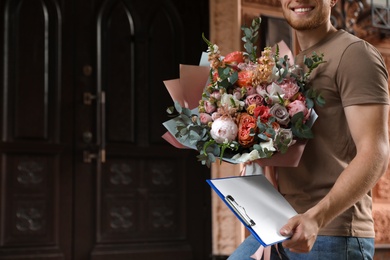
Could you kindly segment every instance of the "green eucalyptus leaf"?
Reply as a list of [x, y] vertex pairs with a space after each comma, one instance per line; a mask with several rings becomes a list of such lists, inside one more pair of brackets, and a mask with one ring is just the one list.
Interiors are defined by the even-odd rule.
[[233, 85], [237, 82], [238, 78], [238, 72], [236, 71], [233, 73], [232, 73], [228, 79], [228, 81], [231, 82], [229, 83]]
[[182, 108], [179, 102], [175, 101], [174, 104], [174, 106], [176, 110], [178, 113], [182, 113]]
[[274, 137], [276, 133], [274, 129], [271, 127], [269, 128], [267, 128], [266, 133], [267, 133], [269, 137], [270, 135], [272, 139]]
[[218, 86], [225, 88], [229, 88], [227, 87], [231, 86], [231, 84], [227, 78], [225, 79], [224, 79], [218, 82]]
[[313, 108], [314, 107], [314, 103], [312, 99], [310, 98], [306, 98], [306, 104], [308, 108]]
[[297, 113], [291, 118], [291, 122], [292, 124], [296, 124], [298, 122], [302, 122], [304, 117], [304, 116], [303, 112], [299, 112]]
[[262, 140], [266, 141], [270, 138], [266, 135], [261, 133], [257, 135], [259, 136], [258, 137]]
[[250, 29], [251, 28], [245, 28], [244, 26], [243, 30], [246, 38], [251, 38], [252, 32]]
[[231, 70], [229, 67], [227, 67], [223, 69], [223, 75], [227, 76], [225, 77], [227, 78], [231, 73], [230, 74]]

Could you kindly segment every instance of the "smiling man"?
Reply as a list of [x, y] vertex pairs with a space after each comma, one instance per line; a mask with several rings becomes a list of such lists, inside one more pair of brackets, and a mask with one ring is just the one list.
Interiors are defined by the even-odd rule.
[[[296, 60], [302, 65], [305, 56], [310, 56], [314, 52], [324, 54], [324, 58], [327, 62], [323, 64], [312, 73], [310, 87], [324, 96], [326, 104], [322, 107], [316, 106], [315, 110], [319, 116], [313, 127], [314, 138], [309, 141], [297, 168], [277, 168], [279, 190], [299, 214], [291, 219], [281, 228], [280, 233], [291, 237], [273, 250], [272, 259], [289, 259], [293, 260], [318, 259], [322, 260], [365, 259], [373, 259], [375, 234], [371, 209], [372, 205], [371, 190], [387, 169], [389, 154], [388, 123], [389, 103], [387, 82], [388, 78], [387, 69], [379, 52], [368, 43], [342, 30], [338, 30], [332, 26], [330, 19], [331, 9], [338, 1], [322, 0], [280, 0], [284, 16], [291, 27], [295, 29], [301, 51]], [[250, 235], [228, 259], [239, 260], [254, 259], [250, 256], [258, 249], [259, 243]]]

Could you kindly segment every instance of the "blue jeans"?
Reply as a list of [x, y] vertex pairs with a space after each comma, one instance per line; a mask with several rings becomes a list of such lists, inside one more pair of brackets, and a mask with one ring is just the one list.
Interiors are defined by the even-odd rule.
[[[300, 260], [372, 260], [374, 255], [375, 248], [374, 247], [374, 238], [343, 237], [324, 236], [318, 236], [316, 241], [312, 249], [309, 253], [302, 254], [298, 254], [290, 252], [286, 249], [279, 248], [279, 252], [283, 255], [281, 259]], [[251, 234], [233, 253], [227, 260], [253, 260], [250, 256], [257, 250], [260, 244]], [[275, 250], [272, 250], [271, 260], [280, 259]]]

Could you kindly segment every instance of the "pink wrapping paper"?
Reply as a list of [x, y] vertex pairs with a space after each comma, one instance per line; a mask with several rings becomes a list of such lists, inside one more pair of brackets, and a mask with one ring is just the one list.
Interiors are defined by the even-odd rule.
[[179, 102], [181, 106], [191, 109], [196, 108], [199, 104], [203, 91], [207, 82], [210, 68], [206, 66], [180, 65], [180, 78], [178, 79], [169, 80], [163, 81], [169, 93], [173, 100]]

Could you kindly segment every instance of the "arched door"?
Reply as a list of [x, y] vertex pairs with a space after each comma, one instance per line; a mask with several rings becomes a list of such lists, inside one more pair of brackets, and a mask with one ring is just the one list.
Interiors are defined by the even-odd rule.
[[208, 33], [208, 1], [191, 1], [169, 0], [163, 1], [99, 0], [67, 1], [45, 0], [1, 0], [0, 4], [2, 33], [1, 38], [2, 59], [1, 124], [0, 233], [0, 259], [139, 259], [209, 259], [211, 252], [210, 190], [205, 181], [210, 171], [195, 160], [196, 152], [175, 149], [160, 137], [165, 131], [161, 123], [167, 119], [165, 109], [173, 103], [161, 81], [178, 77], [179, 63], [197, 64], [201, 53], [206, 47], [201, 39], [201, 32]]

